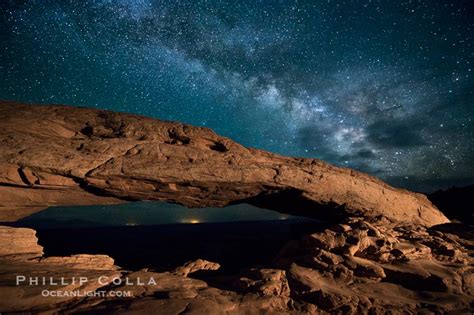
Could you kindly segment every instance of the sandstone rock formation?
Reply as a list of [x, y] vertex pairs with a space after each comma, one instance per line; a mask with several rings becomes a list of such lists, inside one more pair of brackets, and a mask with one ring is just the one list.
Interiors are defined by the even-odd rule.
[[[190, 262], [172, 272], [132, 271], [120, 270], [109, 256], [97, 255], [78, 255], [70, 257], [41, 257], [0, 255], [0, 295], [0, 311], [23, 311], [73, 313], [82, 312], [94, 314], [324, 314], [376, 314], [389, 312], [393, 314], [436, 313], [468, 314], [473, 311], [474, 297], [474, 232], [471, 228], [457, 224], [444, 224], [429, 228], [411, 224], [392, 225], [385, 220], [365, 220], [361, 218], [350, 218], [327, 229], [305, 236], [300, 240], [288, 243], [271, 266], [250, 269], [233, 276], [211, 278], [209, 282], [192, 278], [192, 273], [201, 270], [213, 271], [219, 267], [217, 263], [201, 260]], [[66, 282], [77, 281], [63, 285], [46, 284], [39, 286], [15, 283], [15, 276], [64, 278]], [[0, 234], [2, 243], [10, 241], [15, 234], [23, 244], [30, 244], [32, 249], [37, 249], [33, 230]], [[79, 297], [69, 296], [55, 297], [42, 295], [43, 290], [67, 292], [99, 292], [103, 294]], [[78, 283], [81, 276], [89, 280], [82, 284]], [[127, 292], [127, 296], [119, 296], [116, 292]]]
[[[0, 243], [30, 244], [18, 249], [29, 248], [24, 255], [19, 254], [12, 257], [9, 252], [0, 254], [0, 312], [21, 312], [74, 313], [82, 311], [93, 313], [126, 313], [133, 312], [139, 314], [182, 314], [185, 310], [190, 314], [240, 314], [244, 313], [257, 314], [264, 312], [287, 314], [288, 309], [286, 305], [289, 299], [288, 291], [281, 296], [278, 291], [263, 297], [256, 292], [247, 295], [230, 290], [217, 289], [200, 280], [187, 277], [198, 270], [213, 270], [220, 268], [218, 264], [203, 260], [192, 261], [172, 272], [158, 273], [146, 270], [130, 272], [115, 266], [112, 258], [104, 255], [76, 255], [69, 257], [42, 257], [41, 247], [36, 242], [35, 232], [30, 229], [3, 227], [0, 236]], [[38, 257], [33, 257], [31, 253], [39, 249]], [[25, 276], [18, 281], [17, 276]], [[61, 297], [54, 292], [61, 292]]]
[[[135, 200], [164, 200], [194, 207], [226, 205], [243, 202], [284, 212], [333, 221], [331, 226], [288, 243], [270, 265], [251, 268], [236, 275], [211, 275], [220, 268], [219, 263], [198, 259], [168, 272], [121, 270], [109, 256], [83, 254], [66, 257], [45, 257], [33, 230], [0, 226], [0, 312], [26, 312], [114, 314], [349, 314], [470, 313], [474, 312], [474, 233], [471, 226], [452, 223], [422, 195], [391, 187], [375, 178], [352, 170], [333, 167], [319, 160], [291, 158], [244, 147], [207, 129], [112, 112], [62, 106], [33, 106], [3, 101], [0, 106], [0, 220], [14, 220], [52, 205], [110, 204]], [[16, 285], [17, 276], [65, 278], [65, 284]], [[44, 289], [65, 292], [102, 292], [102, 295], [76, 296], [41, 296]], [[89, 279], [84, 283], [71, 281], [82, 277]], [[206, 271], [206, 280], [195, 275]], [[112, 292], [129, 292], [125, 297]]]
[[[53, 310], [61, 305], [77, 298], [66, 296], [42, 296], [42, 290], [61, 291], [78, 291], [82, 292], [93, 291], [108, 284], [115, 278], [121, 275], [112, 258], [104, 255], [76, 255], [69, 257], [42, 257], [43, 253], [42, 247], [38, 245], [34, 230], [25, 228], [16, 228], [0, 226], [0, 243], [3, 247], [0, 251], [0, 296], [0, 312], [13, 312], [30, 311]], [[80, 277], [88, 278], [87, 282], [80, 283]], [[99, 277], [104, 277], [102, 283], [98, 282]], [[54, 279], [52, 284], [50, 278]]]
[[175, 274], [187, 277], [188, 275], [197, 271], [206, 270], [218, 270], [221, 266], [217, 263], [211, 262], [206, 260], [198, 259], [199, 260], [189, 262], [182, 266], [177, 268], [175, 271]]
[[2, 240], [0, 248], [0, 256], [12, 258], [17, 256], [21, 258], [21, 259], [31, 257], [31, 258], [40, 257], [43, 255], [43, 247], [38, 245], [35, 231], [31, 229], [25, 228], [13, 228], [5, 226], [0, 226], [0, 240]]
[[382, 313], [389, 309], [404, 313], [442, 313], [446, 312], [467, 313], [473, 310], [474, 294], [474, 241], [474, 229], [458, 224], [446, 224], [428, 228], [411, 224], [393, 225], [383, 220], [376, 220], [367, 221], [360, 218], [350, 218], [321, 232], [308, 235], [300, 241], [287, 245], [276, 260], [276, 265], [287, 271], [292, 298], [316, 305], [321, 310], [332, 313], [357, 314], [369, 312]]
[[137, 116], [106, 111], [64, 106], [35, 106], [2, 101], [0, 108], [0, 221], [14, 220], [52, 205], [104, 204], [122, 202], [126, 200], [160, 200], [179, 203], [191, 207], [213, 206], [218, 207], [244, 202], [288, 213], [335, 221], [348, 216], [374, 217], [381, 215], [394, 222], [410, 222], [428, 226], [449, 222], [447, 218], [431, 204], [424, 195], [394, 188], [371, 176], [349, 169], [338, 168], [316, 159], [290, 158], [255, 149], [246, 148], [226, 138], [219, 136], [209, 129]]

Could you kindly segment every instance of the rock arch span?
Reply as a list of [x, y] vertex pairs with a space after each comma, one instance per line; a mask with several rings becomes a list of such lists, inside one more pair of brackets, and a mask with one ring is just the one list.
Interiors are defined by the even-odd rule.
[[110, 204], [135, 200], [158, 200], [178, 203], [189, 207], [222, 206], [243, 202], [287, 213], [334, 221], [351, 216], [372, 217], [383, 216], [392, 222], [408, 222], [430, 226], [450, 221], [423, 195], [392, 187], [376, 178], [354, 170], [336, 167], [317, 159], [293, 158], [243, 146], [227, 138], [219, 136], [210, 129], [128, 114], [84, 108], [55, 105], [33, 105], [2, 101], [0, 107], [0, 220], [11, 221], [52, 205]]

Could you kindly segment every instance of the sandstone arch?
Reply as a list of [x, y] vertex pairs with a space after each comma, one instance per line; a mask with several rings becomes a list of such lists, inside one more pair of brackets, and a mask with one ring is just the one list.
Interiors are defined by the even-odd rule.
[[[13, 220], [52, 205], [106, 204], [137, 200], [159, 200], [178, 203], [190, 207], [214, 206], [219, 207], [241, 202], [247, 202], [291, 214], [302, 214], [315, 218], [336, 220], [342, 217], [355, 216], [370, 217], [383, 216], [393, 222], [411, 222], [427, 226], [450, 222], [425, 196], [389, 186], [376, 178], [350, 169], [339, 168], [319, 160], [287, 157], [243, 146], [208, 129], [134, 115], [76, 107], [32, 105], [3, 101], [0, 106], [0, 220]], [[285, 207], [276, 206], [286, 199]]]

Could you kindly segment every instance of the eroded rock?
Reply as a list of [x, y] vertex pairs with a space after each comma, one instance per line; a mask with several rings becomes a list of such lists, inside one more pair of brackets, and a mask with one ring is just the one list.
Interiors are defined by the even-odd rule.
[[5, 258], [6, 255], [10, 259], [14, 259], [15, 257], [21, 259], [40, 257], [43, 255], [43, 247], [37, 244], [38, 240], [36, 236], [36, 231], [32, 229], [26, 228], [15, 228], [4, 226], [0, 226], [0, 238], [1, 242], [0, 251], [0, 258]]
[[[333, 221], [338, 223], [288, 243], [270, 266], [255, 267], [217, 282], [194, 279], [196, 270], [218, 270], [219, 262], [196, 260], [169, 272], [127, 271], [115, 266], [112, 258], [104, 255], [76, 255], [69, 257], [43, 257], [33, 229], [0, 227], [0, 242], [7, 245], [0, 249], [0, 311], [29, 312], [155, 314], [309, 314], [326, 313], [357, 314], [394, 312], [403, 313], [470, 313], [474, 304], [473, 233], [470, 226], [451, 224], [424, 196], [391, 187], [373, 177], [347, 169], [337, 168], [318, 160], [291, 158], [243, 147], [206, 129], [132, 115], [63, 106], [33, 106], [2, 101], [0, 108], [0, 214], [1, 220], [13, 220], [52, 205], [108, 204], [136, 200], [165, 200], [196, 207], [211, 206], [221, 207], [241, 201], [280, 211]], [[15, 283], [17, 274], [33, 277], [65, 278], [66, 283], [58, 285], [19, 286]], [[45, 289], [68, 291], [105, 291], [105, 297], [43, 297], [40, 292]], [[127, 296], [108, 295], [111, 291], [128, 292]], [[84, 283], [71, 281], [82, 277], [89, 279]]]
[[177, 268], [174, 273], [181, 276], [186, 277], [190, 274], [196, 272], [196, 271], [209, 270], [217, 270], [221, 267], [218, 263], [212, 262], [206, 260], [200, 259], [197, 260], [188, 262], [182, 266]]
[[36, 106], [2, 101], [0, 107], [0, 220], [14, 220], [24, 215], [52, 205], [108, 204], [131, 200], [158, 200], [174, 202], [193, 207], [221, 207], [235, 203], [244, 202], [292, 214], [303, 215], [326, 220], [335, 220], [354, 215], [369, 217], [382, 215], [394, 222], [410, 222], [428, 226], [448, 222], [447, 218], [431, 204], [425, 196], [392, 187], [373, 177], [353, 170], [335, 167], [319, 160], [286, 157], [242, 146], [232, 140], [219, 136], [209, 129], [108, 111], [64, 106]]
[[349, 218], [343, 223], [304, 237], [301, 241], [283, 249], [276, 261], [277, 266], [287, 270], [292, 298], [310, 303], [327, 312], [350, 314], [379, 310], [396, 309], [402, 313], [417, 312], [471, 312], [474, 298], [471, 287], [474, 269], [473, 247], [469, 246], [470, 240], [462, 237], [471, 235], [467, 226], [443, 225], [427, 229], [418, 225], [391, 225], [383, 220], [368, 222], [361, 218]]
[[[204, 312], [238, 314], [244, 313], [299, 314], [330, 313], [353, 314], [380, 312], [395, 309], [401, 313], [439, 312], [467, 313], [473, 311], [474, 293], [472, 289], [474, 281], [474, 265], [472, 239], [464, 238], [472, 234], [472, 228], [455, 224], [436, 226], [428, 229], [417, 225], [389, 225], [385, 220], [368, 222], [363, 218], [348, 218], [342, 223], [305, 236], [301, 240], [291, 242], [284, 247], [271, 266], [250, 268], [236, 276], [228, 276], [209, 282], [192, 278], [195, 271], [203, 270], [214, 271], [220, 264], [199, 259], [188, 263], [171, 272], [155, 272], [147, 270], [131, 271], [119, 270], [110, 257], [101, 255], [76, 255], [69, 257], [35, 257], [31, 255], [6, 255], [0, 257], [0, 293], [7, 298], [0, 302], [0, 310], [19, 311], [104, 312], [146, 314], [158, 307], [164, 307], [168, 314], [184, 312], [200, 314]], [[46, 284], [38, 286], [24, 285], [15, 285], [15, 275], [25, 275], [25, 279], [44, 276], [55, 278], [64, 278], [67, 283], [58, 285]], [[46, 289], [64, 291], [103, 291], [106, 295], [79, 298], [69, 297], [42, 297], [41, 292]], [[27, 238], [29, 242], [17, 240], [20, 244], [27, 243], [35, 249], [33, 230], [27, 233], [20, 231], [0, 234], [6, 243], [13, 236]], [[128, 292], [128, 296], [108, 296], [109, 292]], [[88, 281], [81, 284], [76, 281], [84, 276]]]

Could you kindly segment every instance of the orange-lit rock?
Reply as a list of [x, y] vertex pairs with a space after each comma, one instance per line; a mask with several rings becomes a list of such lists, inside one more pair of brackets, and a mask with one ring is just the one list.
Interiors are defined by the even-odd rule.
[[0, 220], [14, 220], [50, 205], [110, 204], [130, 200], [158, 200], [175, 202], [192, 207], [214, 206], [220, 207], [239, 202], [245, 202], [283, 212], [336, 221], [349, 216], [375, 217], [381, 215], [395, 222], [409, 222], [429, 226], [450, 221], [423, 195], [392, 187], [374, 177], [349, 169], [335, 167], [319, 160], [287, 157], [243, 146], [208, 129], [132, 115], [77, 107], [28, 105], [3, 101], [0, 106]]

